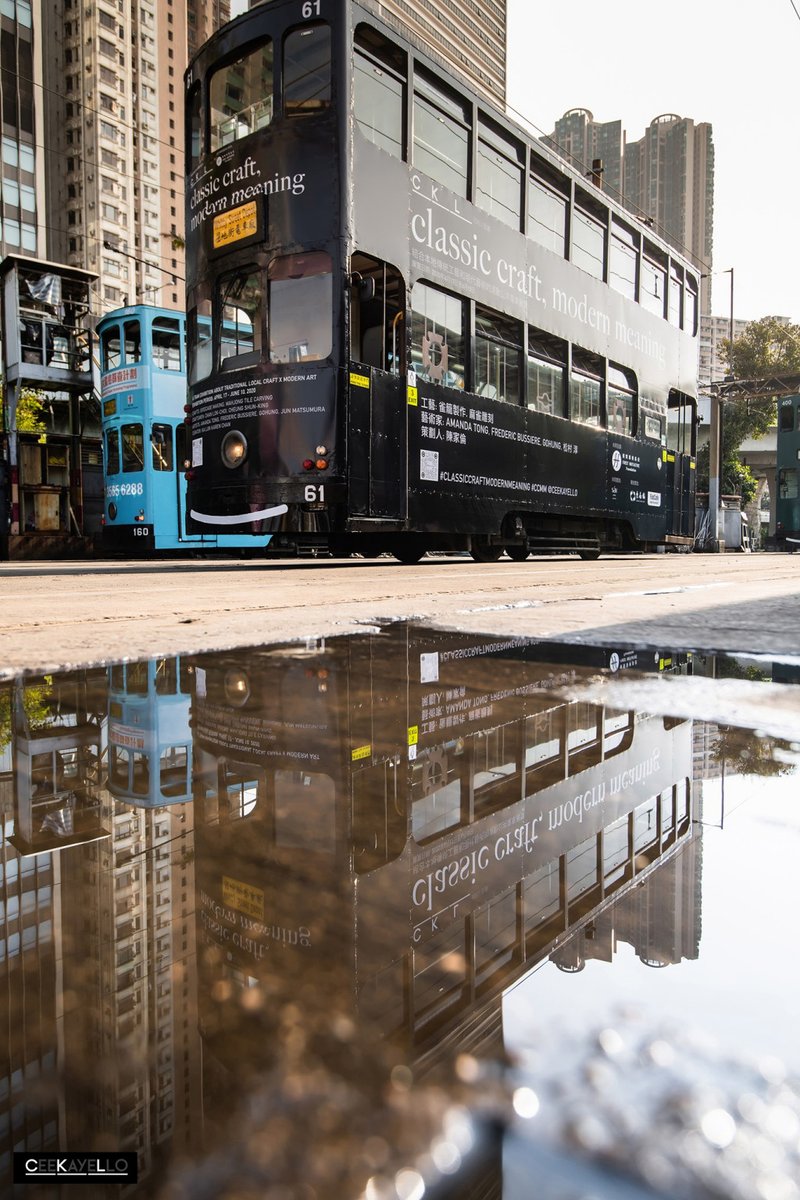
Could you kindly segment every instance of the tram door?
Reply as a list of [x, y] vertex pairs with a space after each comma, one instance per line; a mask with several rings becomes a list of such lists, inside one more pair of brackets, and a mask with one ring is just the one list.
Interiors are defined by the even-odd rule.
[[407, 423], [404, 365], [404, 329], [405, 289], [401, 276], [394, 268], [363, 255], [354, 255], [351, 264], [350, 353], [348, 431], [349, 446], [350, 508], [352, 513], [369, 517], [399, 520], [406, 516], [406, 466]]
[[667, 513], [667, 534], [689, 538], [694, 536], [696, 472], [696, 400], [674, 391], [669, 395], [668, 406], [667, 448], [665, 453]]

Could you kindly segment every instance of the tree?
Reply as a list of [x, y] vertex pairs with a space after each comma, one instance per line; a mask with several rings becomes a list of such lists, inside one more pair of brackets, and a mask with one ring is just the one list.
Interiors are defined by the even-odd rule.
[[[733, 340], [722, 339], [720, 354], [731, 376], [739, 380], [760, 379], [777, 375], [800, 374], [800, 326], [785, 322], [775, 317], [765, 317], [749, 323], [741, 336]], [[776, 403], [774, 398], [751, 400], [741, 398], [722, 402], [721, 493], [740, 495], [744, 506], [755, 497], [758, 482], [738, 455], [739, 448], [746, 439], [763, 437], [776, 421]], [[698, 454], [698, 491], [708, 491], [709, 469], [709, 448], [705, 445]]]

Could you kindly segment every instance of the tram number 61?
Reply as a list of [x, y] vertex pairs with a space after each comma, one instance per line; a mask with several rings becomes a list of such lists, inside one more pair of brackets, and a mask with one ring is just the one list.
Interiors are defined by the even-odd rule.
[[321, 10], [321, 0], [305, 0], [302, 6], [301, 11], [302, 17], [306, 19], [315, 15], [319, 17]]
[[306, 485], [304, 493], [304, 498], [306, 503], [312, 503], [323, 502], [325, 497], [325, 485]]

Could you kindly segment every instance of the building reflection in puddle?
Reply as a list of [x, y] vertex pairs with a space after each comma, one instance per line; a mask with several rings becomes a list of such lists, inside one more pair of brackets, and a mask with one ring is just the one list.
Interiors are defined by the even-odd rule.
[[[387, 1178], [424, 1153], [451, 1105], [491, 1091], [474, 1060], [503, 1063], [502, 996], [507, 989], [548, 958], [574, 972], [589, 958], [611, 959], [619, 938], [655, 967], [699, 954], [701, 847], [698, 792], [693, 783], [693, 723], [566, 700], [563, 691], [598, 670], [692, 671], [692, 660], [428, 632], [397, 624], [377, 634], [322, 643], [129, 664], [2, 685], [5, 708], [4, 997], [10, 1040], [0, 1116], [13, 1150], [137, 1150], [141, 1181], [156, 1187], [180, 1161], [217, 1149], [216, 1178], [241, 1178], [265, 1191], [274, 1184], [358, 1196], [370, 1178]], [[205, 1165], [190, 1179], [194, 1194], [215, 1194]], [[491, 1154], [480, 1170], [499, 1170]]]

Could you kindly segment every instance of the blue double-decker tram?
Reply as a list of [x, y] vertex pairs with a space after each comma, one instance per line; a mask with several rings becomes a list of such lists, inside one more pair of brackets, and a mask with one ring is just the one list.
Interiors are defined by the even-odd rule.
[[784, 397], [780, 402], [778, 412], [777, 457], [777, 492], [775, 508], [777, 545], [782, 549], [800, 550], [800, 445], [800, 395]]
[[189, 679], [181, 659], [171, 657], [112, 665], [109, 669], [108, 786], [115, 799], [140, 808], [154, 809], [187, 802], [192, 798], [190, 769], [192, 757], [191, 748]]
[[103, 419], [105, 493], [103, 546], [109, 553], [147, 553], [193, 550], [262, 551], [271, 539], [266, 535], [243, 531], [228, 533], [209, 530], [187, 532], [185, 465], [189, 457], [185, 420], [186, 390], [185, 321], [184, 314], [143, 304], [119, 309], [108, 314], [98, 323]]

